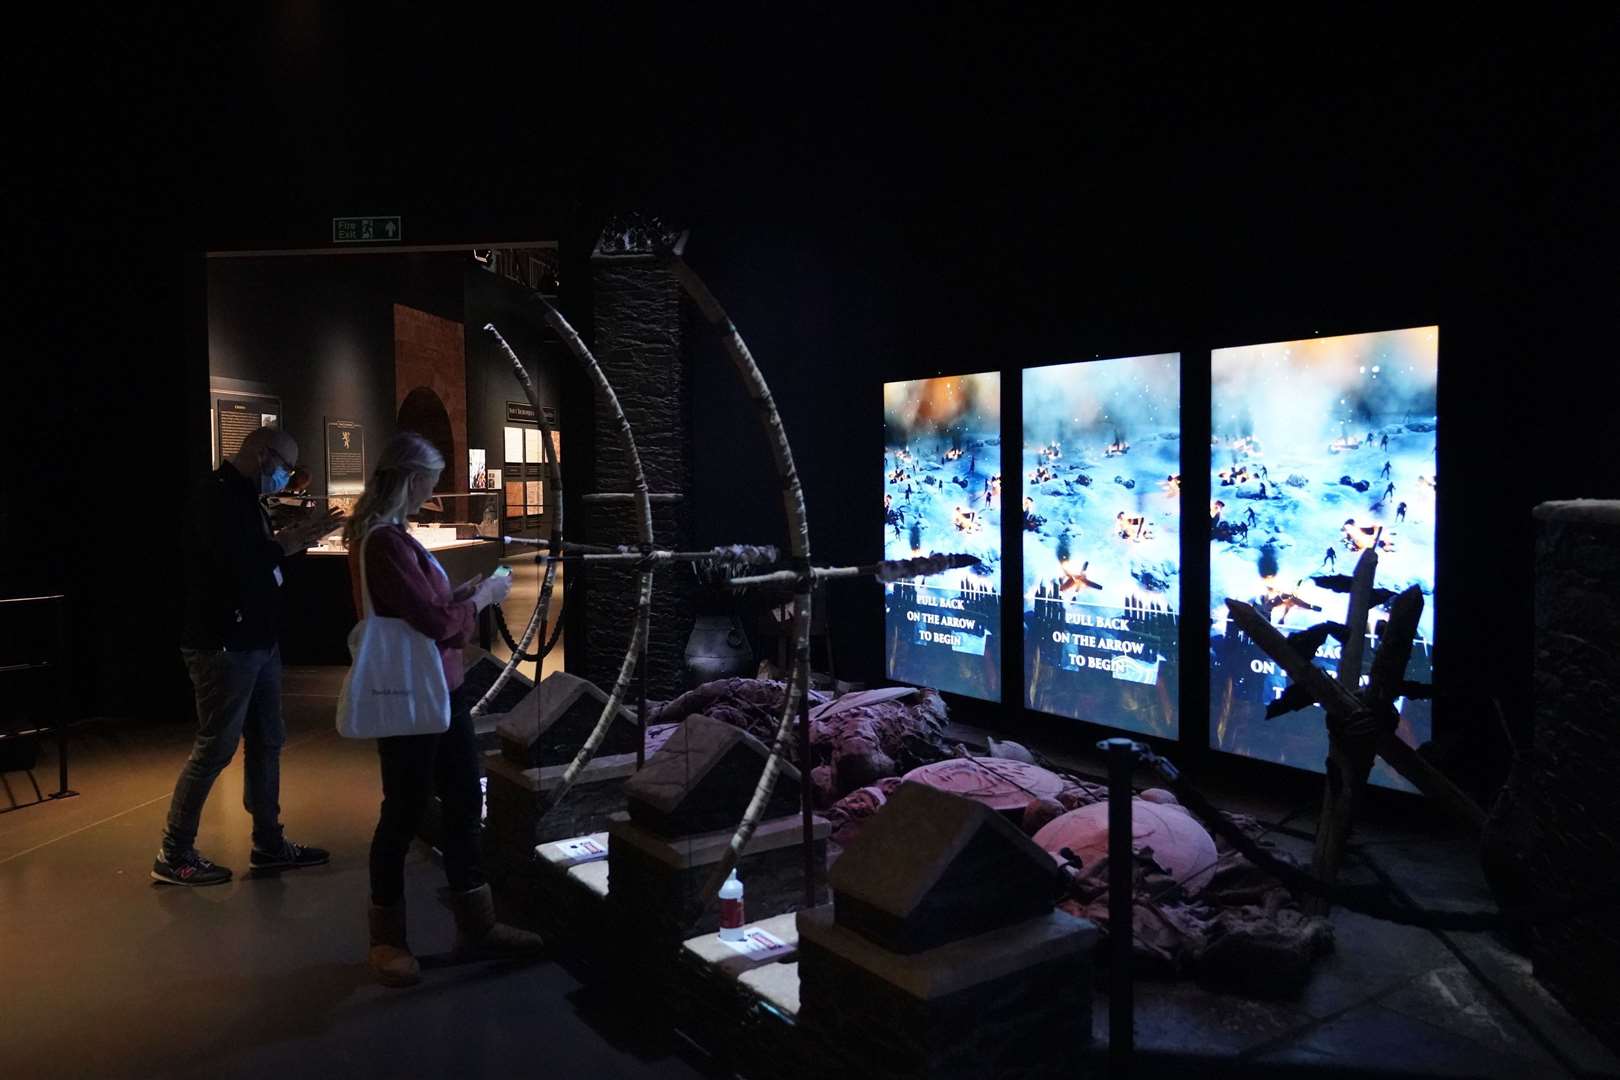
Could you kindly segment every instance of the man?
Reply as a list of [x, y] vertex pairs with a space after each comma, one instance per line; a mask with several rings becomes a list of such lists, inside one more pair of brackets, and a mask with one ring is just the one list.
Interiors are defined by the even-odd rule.
[[280, 493], [280, 497], [269, 501], [266, 508], [269, 515], [272, 530], [276, 531], [305, 517], [316, 507], [317, 501], [313, 499], [292, 500], [292, 496], [302, 495], [309, 487], [312, 477], [306, 468], [299, 466], [292, 470], [290, 478]]
[[151, 873], [153, 880], [182, 885], [212, 885], [230, 881], [231, 871], [202, 857], [194, 847], [200, 816], [213, 783], [246, 738], [244, 805], [253, 818], [251, 865], [254, 870], [277, 870], [325, 864], [328, 852], [286, 840], [279, 819], [279, 754], [286, 737], [281, 708], [281, 662], [278, 647], [283, 559], [303, 550], [337, 526], [342, 515], [330, 509], [274, 532], [259, 497], [284, 488], [299, 455], [295, 441], [283, 431], [263, 427], [246, 438], [240, 451], [203, 481], [192, 500], [185, 538], [187, 575], [182, 653], [194, 688], [199, 733], [174, 791], [160, 850]]

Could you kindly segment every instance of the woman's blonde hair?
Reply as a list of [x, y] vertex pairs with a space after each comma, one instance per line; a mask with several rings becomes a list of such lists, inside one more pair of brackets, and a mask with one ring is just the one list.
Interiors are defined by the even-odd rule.
[[402, 431], [391, 438], [385, 445], [373, 472], [344, 529], [343, 540], [346, 547], [353, 548], [377, 522], [398, 520], [405, 508], [408, 485], [413, 476], [443, 471], [445, 459], [438, 449], [416, 432]]

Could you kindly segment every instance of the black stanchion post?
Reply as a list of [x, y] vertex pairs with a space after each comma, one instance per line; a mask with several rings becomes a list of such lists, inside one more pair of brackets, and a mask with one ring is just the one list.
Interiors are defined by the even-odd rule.
[[643, 636], [638, 662], [638, 720], [639, 734], [636, 757], [636, 767], [638, 771], [645, 765], [645, 749], [647, 730], [647, 681], [648, 647], [647, 637]]
[[1134, 867], [1132, 809], [1132, 779], [1141, 746], [1130, 739], [1112, 738], [1097, 744], [1107, 755], [1109, 774], [1108, 854], [1109, 868], [1110, 991], [1110, 1075], [1121, 1075], [1129, 1066], [1134, 1046], [1134, 990], [1132, 972]]
[[59, 761], [59, 789], [50, 797], [64, 798], [76, 795], [69, 787], [69, 739], [66, 703], [73, 700], [69, 667], [72, 652], [69, 642], [69, 623], [66, 596], [56, 597], [54, 604], [56, 611], [56, 658], [59, 707], [57, 711], [56, 727]]
[[807, 662], [801, 666], [804, 684], [800, 699], [799, 718], [799, 763], [802, 809], [802, 840], [804, 871], [805, 909], [814, 907], [816, 899], [813, 815], [813, 786], [811, 780], [810, 685], [810, 668]]
[[[638, 722], [639, 734], [636, 755], [636, 768], [638, 772], [645, 765], [645, 749], [647, 730], [647, 678], [650, 632], [650, 625], [641, 638], [638, 660]], [[643, 545], [642, 554], [645, 561], [641, 565], [644, 572], [651, 569], [650, 559], [651, 551], [650, 545]]]

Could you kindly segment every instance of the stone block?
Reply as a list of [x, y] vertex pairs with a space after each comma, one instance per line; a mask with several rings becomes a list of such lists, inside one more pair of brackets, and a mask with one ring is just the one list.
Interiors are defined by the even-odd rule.
[[[535, 857], [566, 871], [574, 867], [590, 862], [599, 862], [604, 860], [608, 839], [605, 831], [585, 836], [568, 838], [536, 844]], [[570, 849], [570, 845], [577, 840], [589, 840], [601, 848], [603, 854], [599, 856], [579, 853]]]
[[[570, 866], [535, 856], [533, 848], [525, 860], [508, 853], [504, 860], [486, 859], [486, 870], [501, 869], [500, 878], [490, 875], [502, 912], [515, 923], [540, 933], [555, 954], [593, 970], [603, 970], [609, 960], [607, 946], [616, 936], [614, 912], [606, 899], [605, 863]], [[587, 869], [593, 865], [599, 868], [595, 873]]]
[[753, 992], [784, 1016], [796, 1018], [801, 1008], [798, 963], [794, 961], [785, 961], [760, 966], [743, 973], [738, 980], [741, 985]]
[[715, 933], [705, 933], [692, 938], [682, 944], [683, 953], [689, 953], [692, 959], [722, 976], [735, 979], [762, 967], [775, 966], [793, 959], [797, 951], [798, 935], [796, 913], [788, 913], [748, 923], [745, 929], [760, 929], [783, 941], [791, 951], [764, 958], [756, 958], [739, 952]]
[[[693, 935], [718, 930], [719, 902], [703, 893], [732, 838], [732, 828], [673, 839], [639, 826], [625, 814], [616, 816], [609, 826], [608, 870], [613, 901], [626, 912], [631, 924], [645, 928], [646, 933], [675, 945]], [[738, 862], [738, 876], [745, 884], [745, 908], [748, 918], [757, 920], [794, 911], [804, 904], [802, 819], [796, 815], [762, 822]], [[824, 818], [813, 818], [813, 852], [816, 898], [824, 898], [826, 887], [826, 845], [831, 826]]]
[[[785, 1064], [808, 1056], [789, 1020], [794, 1013], [780, 1010], [774, 1002], [791, 997], [797, 1005], [796, 970], [793, 963], [798, 939], [795, 916], [786, 914], [747, 924], [746, 930], [765, 930], [791, 947], [791, 951], [764, 958], [743, 955], [711, 931], [685, 941], [671, 965], [668, 991], [659, 1008], [679, 1030], [715, 1056], [724, 1068], [743, 1076], [788, 1077]], [[791, 993], [783, 982], [784, 968], [793, 971]], [[824, 1056], [817, 1061], [831, 1074], [837, 1071]], [[771, 1014], [760, 1006], [767, 1001], [778, 1013]]]
[[1053, 859], [1001, 815], [981, 803], [909, 781], [901, 785], [836, 863], [831, 878], [838, 924], [896, 953], [915, 953], [1020, 922], [1051, 911], [1061, 888], [1061, 875]]
[[635, 771], [634, 753], [594, 759], [587, 764], [564, 799], [542, 815], [542, 810], [567, 767], [563, 765], [523, 768], [504, 756], [490, 756], [486, 761], [488, 815], [486, 825], [486, 840], [525, 858], [532, 856], [535, 845], [605, 831], [611, 816], [625, 809], [624, 783]]
[[[504, 669], [505, 664], [486, 650], [475, 646], [468, 646], [463, 653], [465, 692], [473, 695], [473, 701], [481, 699]], [[515, 671], [485, 711], [486, 716], [510, 712], [534, 688], [534, 683], [520, 671]]]
[[[607, 695], [592, 683], [559, 670], [546, 677], [538, 687], [532, 687], [498, 719], [497, 728], [502, 754], [510, 761], [522, 766], [566, 765], [571, 762], [596, 725], [607, 702]], [[639, 728], [634, 714], [622, 706], [597, 752], [601, 757], [636, 753]]]
[[[736, 726], [701, 715], [691, 715], [679, 727], [624, 787], [631, 820], [642, 827], [665, 836], [685, 836], [734, 826], [753, 795], [770, 753], [764, 743]], [[788, 816], [799, 807], [801, 795], [798, 770], [784, 762], [763, 815], [768, 818]]]
[[841, 925], [829, 907], [799, 912], [798, 1020], [840, 1051], [864, 1075], [876, 1077], [1071, 1077], [1079, 1074], [1091, 1033], [1092, 953], [1099, 933], [1093, 924], [1058, 910], [920, 952], [897, 954]]

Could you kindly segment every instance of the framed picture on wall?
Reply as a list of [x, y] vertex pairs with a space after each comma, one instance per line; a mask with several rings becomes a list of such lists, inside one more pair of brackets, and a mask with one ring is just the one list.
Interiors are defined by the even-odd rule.
[[359, 422], [341, 418], [325, 417], [325, 440], [328, 494], [358, 494], [364, 490], [366, 476], [364, 429]]
[[468, 472], [469, 482], [469, 490], [477, 491], [486, 489], [488, 485], [487, 464], [487, 452], [483, 449], [468, 448], [469, 464]]
[[235, 456], [247, 436], [261, 427], [279, 427], [282, 412], [280, 400], [275, 398], [231, 393], [213, 390], [215, 423], [214, 427], [216, 460], [223, 461]]

